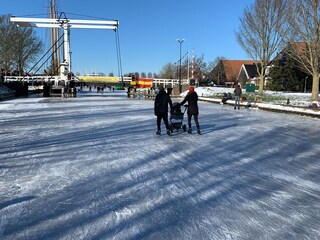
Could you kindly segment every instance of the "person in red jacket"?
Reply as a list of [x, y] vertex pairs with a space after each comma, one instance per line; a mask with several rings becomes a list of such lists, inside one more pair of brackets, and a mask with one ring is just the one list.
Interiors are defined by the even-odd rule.
[[180, 106], [188, 102], [188, 108], [187, 112], [188, 118], [188, 133], [191, 134], [192, 132], [191, 122], [192, 116], [193, 116], [196, 126], [198, 135], [199, 134], [201, 134], [200, 127], [198, 119], [199, 112], [198, 105], [198, 96], [196, 92], [194, 91], [194, 87], [192, 86], [189, 87], [189, 91], [188, 93], [184, 99], [180, 104]]

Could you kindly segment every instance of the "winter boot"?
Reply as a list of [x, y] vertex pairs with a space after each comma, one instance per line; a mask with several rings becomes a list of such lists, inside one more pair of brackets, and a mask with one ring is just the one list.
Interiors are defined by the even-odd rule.
[[196, 126], [197, 130], [197, 132], [200, 136], [201, 135], [200, 126], [198, 125]]
[[171, 133], [171, 132], [168, 128], [167, 130], [167, 133], [170, 137]]
[[161, 134], [161, 130], [157, 130], [156, 134], [159, 135]]
[[188, 133], [191, 134], [192, 132], [192, 128], [190, 126], [188, 129]]

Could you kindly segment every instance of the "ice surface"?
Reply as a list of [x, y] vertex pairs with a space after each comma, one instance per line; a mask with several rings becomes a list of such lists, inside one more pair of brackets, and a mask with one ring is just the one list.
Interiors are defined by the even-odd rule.
[[320, 163], [319, 159], [320, 121], [314, 118], [248, 109], [235, 110], [230, 106], [201, 102], [199, 120], [201, 125], [202, 135], [174, 132], [171, 137], [164, 134], [160, 136], [155, 135], [156, 120], [153, 114], [153, 100], [128, 99], [125, 92], [120, 91], [95, 94], [83, 91], [77, 98], [62, 99], [58, 98], [25, 98], [0, 102], [0, 239], [193, 239], [320, 239]]

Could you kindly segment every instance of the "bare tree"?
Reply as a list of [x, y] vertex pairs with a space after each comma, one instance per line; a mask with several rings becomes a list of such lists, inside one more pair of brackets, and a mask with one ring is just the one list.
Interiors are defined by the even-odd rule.
[[15, 65], [14, 63], [14, 68], [19, 71], [19, 75], [23, 75], [24, 73], [24, 69], [26, 69], [29, 64], [35, 62], [37, 57], [41, 51], [43, 46], [42, 42], [37, 36], [33, 34], [33, 32], [32, 28], [17, 28], [16, 31], [16, 35], [17, 37], [14, 43], [14, 50], [12, 51], [12, 55], [14, 59]]
[[178, 77], [177, 73], [178, 69], [176, 65], [171, 63], [168, 63], [164, 65], [160, 71], [159, 77], [164, 78], [170, 79], [171, 78], [178, 78]]
[[311, 101], [318, 101], [319, 88], [320, 66], [320, 4], [319, 0], [292, 0], [290, 6], [288, 23], [290, 24], [292, 31], [291, 38], [288, 39], [289, 45], [288, 43], [287, 52], [291, 57], [297, 61], [303, 71], [304, 71], [312, 76], [312, 86]]
[[[159, 77], [163, 78], [172, 79], [178, 79], [179, 77], [179, 61], [175, 62], [177, 63], [168, 63], [164, 65], [160, 71]], [[203, 54], [199, 57], [195, 56], [194, 59], [194, 78], [200, 81], [204, 78], [203, 77], [207, 75], [207, 67], [206, 69], [207, 64], [204, 61], [204, 56]], [[182, 79], [186, 79], [192, 75], [190, 74], [191, 68], [190, 63], [187, 58], [182, 62], [181, 67], [181, 73]]]
[[20, 74], [23, 74], [24, 70], [27, 66], [35, 61], [37, 56], [41, 52], [43, 45], [42, 41], [36, 36], [32, 28], [20, 28], [14, 25], [10, 20], [10, 15], [5, 15], [0, 17], [0, 64], [6, 71], [10, 71], [12, 68], [19, 71]]
[[203, 81], [205, 81], [204, 80], [208, 73], [207, 72], [207, 64], [204, 60], [204, 55], [203, 53], [200, 57], [196, 56], [194, 58], [194, 74], [193, 72], [194, 77], [199, 83]]
[[140, 78], [140, 73], [139, 72], [135, 72], [134, 74], [137, 80], [137, 78]]
[[13, 24], [10, 24], [9, 16], [7, 15], [3, 15], [5, 16], [0, 16], [0, 66], [6, 71], [4, 72], [9, 72], [13, 65], [13, 63], [12, 52], [14, 48], [12, 44], [11, 43], [14, 31], [15, 28]]
[[146, 73], [145, 72], [141, 72], [140, 75], [141, 78], [146, 78]]
[[223, 77], [224, 71], [224, 69], [222, 63], [223, 60], [226, 60], [226, 58], [222, 56], [217, 56], [213, 62], [209, 63], [208, 72], [208, 79], [218, 85], [221, 85], [225, 83], [225, 77]]
[[243, 17], [240, 19], [241, 25], [239, 31], [235, 33], [237, 41], [251, 59], [258, 61], [256, 65], [259, 76], [259, 95], [263, 95], [265, 75], [267, 65], [271, 59], [271, 58], [278, 50], [282, 44], [288, 28], [285, 21], [286, 17], [287, 0], [256, 0], [251, 6], [244, 9]]

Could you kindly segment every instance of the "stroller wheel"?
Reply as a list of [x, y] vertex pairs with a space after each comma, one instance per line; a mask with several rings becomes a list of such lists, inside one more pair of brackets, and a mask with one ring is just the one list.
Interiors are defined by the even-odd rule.
[[184, 132], [186, 132], [186, 125], [182, 125], [184, 126], [182, 127]]

